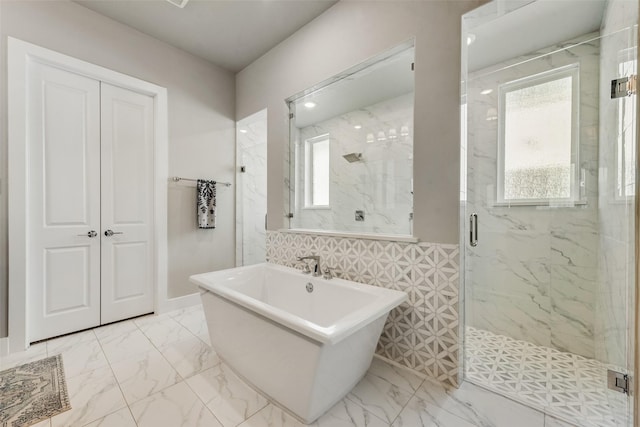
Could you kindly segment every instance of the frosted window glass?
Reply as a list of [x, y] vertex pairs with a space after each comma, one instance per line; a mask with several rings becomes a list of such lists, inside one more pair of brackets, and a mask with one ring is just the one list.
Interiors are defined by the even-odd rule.
[[312, 157], [313, 161], [312, 172], [312, 181], [313, 185], [312, 192], [312, 204], [315, 206], [324, 206], [329, 205], [329, 139], [312, 143]]
[[573, 76], [568, 76], [559, 79], [510, 91], [505, 94], [504, 111], [504, 200], [514, 200], [567, 198], [571, 197], [572, 129], [572, 96]]
[[[618, 108], [617, 112], [618, 118], [616, 164], [616, 199], [622, 200], [635, 196], [635, 159], [636, 155], [635, 136], [635, 124], [634, 119], [636, 115], [635, 108], [636, 103], [634, 97], [626, 97], [618, 99]], [[623, 76], [636, 73], [636, 60], [632, 61], [626, 61], [619, 64], [619, 75]]]

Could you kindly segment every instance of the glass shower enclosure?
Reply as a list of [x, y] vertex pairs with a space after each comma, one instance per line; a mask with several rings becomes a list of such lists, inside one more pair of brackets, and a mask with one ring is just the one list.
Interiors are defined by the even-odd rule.
[[631, 83], [636, 73], [638, 1], [495, 1], [463, 16], [461, 227], [464, 283], [464, 379], [510, 397], [574, 425], [599, 427], [632, 425], [632, 404], [624, 385], [633, 372], [634, 337], [635, 257], [636, 96]]
[[236, 266], [243, 266], [261, 263], [266, 261], [266, 226], [267, 204], [267, 110], [264, 109], [237, 122], [236, 127], [236, 180], [237, 184], [236, 195]]

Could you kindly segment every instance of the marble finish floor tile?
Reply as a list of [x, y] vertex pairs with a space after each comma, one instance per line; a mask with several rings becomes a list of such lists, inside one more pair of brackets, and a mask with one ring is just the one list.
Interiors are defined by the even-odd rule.
[[[607, 389], [606, 370], [612, 367], [595, 360], [499, 335], [483, 330], [467, 327], [465, 339], [465, 373], [467, 379], [492, 391], [502, 394], [559, 418], [547, 423], [560, 423], [562, 419], [574, 422], [581, 427], [609, 427], [626, 426], [626, 395]], [[560, 426], [564, 424], [550, 424]]]
[[423, 382], [425, 380], [414, 373], [414, 372], [408, 369], [392, 365], [376, 357], [374, 357], [368, 372], [406, 391], [415, 392]]
[[[203, 341], [209, 335], [201, 328], [202, 308], [197, 306], [159, 316], [147, 316], [36, 344], [26, 352], [1, 362], [17, 364], [44, 357], [53, 352], [62, 353], [66, 371], [78, 373], [67, 377], [72, 410], [40, 423], [37, 427], [79, 426], [102, 427], [190, 426], [225, 427], [305, 427], [303, 423], [278, 407], [235, 375], [229, 367], [221, 362], [214, 350]], [[468, 335], [474, 368], [482, 378], [493, 375], [495, 387], [465, 383], [457, 390], [416, 375], [412, 371], [389, 364], [384, 359], [374, 358], [367, 375], [350, 393], [310, 426], [315, 427], [520, 427], [609, 427], [617, 424], [598, 424], [592, 420], [595, 413], [586, 403], [611, 398], [603, 393], [601, 381], [602, 365], [595, 361], [572, 356], [571, 364], [561, 357], [550, 358], [548, 349], [524, 342], [505, 343], [479, 333], [476, 340]], [[588, 408], [590, 417], [560, 412], [562, 401], [546, 411], [558, 414], [558, 419], [519, 403], [526, 400], [508, 393], [517, 384], [539, 400], [527, 401], [530, 406], [547, 402], [549, 395], [546, 389], [537, 393], [542, 374], [547, 385], [552, 380], [562, 393], [570, 393], [564, 384], [580, 372], [582, 408]], [[518, 381], [512, 383], [504, 373], [518, 368]], [[104, 359], [93, 364], [91, 354], [97, 353], [102, 348]], [[546, 371], [552, 360], [563, 362], [557, 369]], [[187, 337], [178, 340], [162, 337], [165, 332], [167, 337]], [[511, 396], [513, 401], [499, 394]]]
[[138, 427], [133, 417], [129, 408], [125, 406], [125, 408], [119, 410], [91, 423], [86, 425], [86, 427]]
[[426, 400], [416, 395], [412, 397], [408, 404], [391, 425], [393, 427], [477, 427], [477, 425], [468, 422], [443, 409], [431, 404]]
[[133, 322], [128, 322], [119, 328], [115, 328], [109, 331], [101, 331], [95, 330], [104, 352], [108, 360], [112, 364], [126, 360], [140, 353], [145, 353], [154, 349], [153, 344]]
[[165, 315], [165, 317], [159, 316], [155, 319], [145, 319], [145, 321], [136, 323], [141, 330], [157, 348], [168, 345], [174, 342], [184, 340], [192, 337], [193, 336], [190, 332], [174, 319]]
[[404, 390], [391, 383], [387, 380], [372, 374], [368, 373], [354, 388], [351, 392], [348, 393], [346, 398], [362, 407], [371, 413], [385, 421], [391, 424], [411, 398], [413, 393]]
[[343, 399], [327, 412], [312, 424], [305, 424], [293, 417], [283, 410], [272, 404], [270, 404], [238, 426], [241, 427], [389, 427], [388, 423], [380, 419], [365, 409], [347, 399]]
[[[73, 338], [73, 336], [65, 337], [47, 342], [48, 350], [48, 354], [52, 355], [61, 354], [62, 356], [65, 369], [65, 374], [68, 379], [108, 365], [108, 362], [100, 344], [94, 334], [90, 331], [84, 338], [78, 340], [66, 338]], [[61, 342], [54, 342], [62, 339], [66, 339]]]
[[185, 382], [180, 382], [160, 392], [150, 396], [130, 406], [135, 421], [139, 427], [156, 427], [160, 426], [183, 427], [221, 427], [221, 425], [205, 405], [188, 386]]
[[110, 367], [103, 367], [67, 380], [68, 392], [72, 409], [51, 418], [52, 427], [84, 426], [89, 423], [100, 419], [122, 408], [126, 407], [126, 403]]
[[207, 406], [224, 427], [235, 427], [268, 404], [267, 399], [245, 383], [226, 365], [221, 363], [214, 367], [189, 378], [186, 382]]
[[544, 423], [544, 414], [534, 409], [467, 382], [463, 383], [459, 388], [448, 387], [427, 378], [414, 395], [425, 403], [442, 409], [470, 424], [481, 426], [511, 426], [514, 419], [519, 420], [518, 427], [541, 427]]
[[197, 337], [192, 336], [191, 338], [169, 344], [159, 349], [163, 355], [184, 379], [210, 368], [220, 363], [219, 357], [210, 347]]
[[158, 351], [155, 349], [147, 353], [143, 353], [136, 355], [129, 359], [113, 364], [112, 368], [116, 378], [127, 402], [130, 404], [149, 396], [181, 381], [183, 379]]
[[208, 336], [208, 329], [205, 318], [203, 310], [192, 310], [190, 311], [181, 313], [178, 315], [174, 316], [174, 319], [193, 334], [197, 336], [204, 335]]

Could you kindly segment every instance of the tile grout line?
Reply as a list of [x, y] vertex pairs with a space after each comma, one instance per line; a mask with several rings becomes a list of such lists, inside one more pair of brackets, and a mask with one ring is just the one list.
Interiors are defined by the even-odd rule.
[[[130, 405], [125, 396], [119, 381], [112, 366], [111, 362], [104, 351], [102, 344], [99, 339], [93, 328], [92, 331], [105, 358], [113, 376], [127, 408], [135, 425], [138, 426], [137, 420], [136, 419], [132, 412]], [[107, 416], [119, 411], [124, 408], [121, 408], [117, 410], [107, 415]], [[137, 327], [135, 323], [133, 324]], [[95, 420], [91, 422], [98, 421]], [[91, 423], [87, 423], [86, 425]]]
[[[153, 347], [182, 380], [179, 382], [168, 386], [162, 389], [157, 391], [146, 397], [144, 399], [154, 395], [182, 382], [191, 390], [196, 397], [216, 420], [221, 426], [224, 426], [203, 400], [193, 389], [188, 382], [187, 379], [194, 377], [204, 371], [199, 372], [187, 377], [182, 376], [165, 356], [164, 354], [139, 326], [134, 322], [135, 325], [149, 341]], [[202, 343], [208, 347], [213, 351], [211, 347], [187, 328], [178, 320], [171, 316], [170, 313], [164, 313], [169, 316], [170, 319], [175, 321], [181, 327], [188, 331], [191, 336], [197, 338]], [[205, 371], [219, 365], [221, 362], [211, 367], [205, 370]], [[175, 311], [183, 311], [183, 309]]]
[[390, 427], [395, 423], [403, 412], [415, 397], [417, 393], [418, 390], [423, 386], [427, 379], [423, 379], [419, 386], [413, 391], [413, 393], [407, 402], [402, 408], [396, 416], [389, 424]]

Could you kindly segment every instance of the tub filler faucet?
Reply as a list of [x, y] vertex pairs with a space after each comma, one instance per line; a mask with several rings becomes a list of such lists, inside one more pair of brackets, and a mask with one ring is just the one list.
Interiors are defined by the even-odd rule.
[[[316, 255], [309, 255], [311, 256], [298, 257], [297, 260], [300, 261], [313, 260], [315, 261], [315, 265], [313, 275], [317, 277], [318, 276], [320, 276], [321, 269], [320, 266], [320, 256]], [[307, 273], [306, 269], [305, 269], [304, 273]]]

